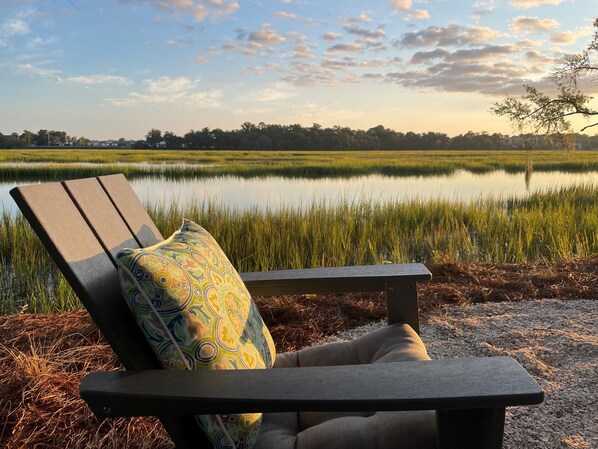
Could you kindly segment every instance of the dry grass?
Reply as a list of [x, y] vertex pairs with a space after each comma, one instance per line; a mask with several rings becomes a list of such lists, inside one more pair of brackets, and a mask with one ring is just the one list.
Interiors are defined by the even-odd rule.
[[[124, 419], [99, 421], [93, 417], [78, 394], [78, 386], [82, 375], [94, 370], [111, 370], [119, 368], [119, 363], [85, 312], [70, 312], [53, 315], [18, 315], [0, 316], [0, 446], [10, 449], [23, 448], [165, 448], [171, 445], [160, 425], [154, 419]], [[598, 256], [587, 259], [549, 264], [443, 264], [430, 267], [434, 277], [433, 281], [420, 286], [421, 309], [425, 312], [442, 304], [462, 304], [491, 301], [513, 301], [544, 298], [572, 299], [577, 298], [598, 298]], [[383, 317], [384, 307], [381, 295], [372, 294], [325, 296], [310, 295], [255, 299], [271, 330], [279, 351], [297, 349], [315, 342], [324, 336]]]

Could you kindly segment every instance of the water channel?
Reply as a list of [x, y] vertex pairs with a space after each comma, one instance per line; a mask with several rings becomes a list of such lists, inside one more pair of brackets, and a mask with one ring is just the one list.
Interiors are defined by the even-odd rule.
[[[573, 173], [559, 172], [534, 172], [528, 186], [523, 173], [507, 173], [503, 171], [496, 171], [483, 174], [476, 174], [466, 171], [459, 171], [451, 175], [394, 177], [379, 175], [373, 175], [342, 178], [326, 178], [314, 179], [278, 177], [244, 178], [230, 176], [176, 180], [154, 177], [150, 177], [130, 180], [133, 188], [144, 204], [170, 204], [174, 201], [181, 206], [194, 202], [214, 201], [232, 208], [240, 209], [257, 208], [261, 210], [285, 207], [307, 207], [316, 202], [331, 204], [342, 201], [359, 201], [364, 200], [377, 202], [418, 200], [425, 201], [440, 199], [451, 201], [469, 202], [487, 197], [504, 198], [516, 197], [521, 198], [534, 192], [586, 184], [598, 185], [598, 172]], [[30, 182], [0, 183], [0, 207], [12, 214], [16, 209], [8, 193], [13, 186]]]

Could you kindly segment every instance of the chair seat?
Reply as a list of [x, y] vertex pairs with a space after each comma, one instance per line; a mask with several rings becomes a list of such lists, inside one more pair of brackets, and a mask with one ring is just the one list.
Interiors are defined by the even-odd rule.
[[[323, 449], [363, 449], [392, 448], [421, 449], [436, 448], [435, 411], [372, 412], [340, 412], [265, 413], [256, 449]], [[381, 328], [351, 341], [330, 344], [308, 348], [299, 351], [277, 355], [275, 368], [376, 363], [430, 360], [425, 347], [416, 332], [407, 324], [400, 323]]]

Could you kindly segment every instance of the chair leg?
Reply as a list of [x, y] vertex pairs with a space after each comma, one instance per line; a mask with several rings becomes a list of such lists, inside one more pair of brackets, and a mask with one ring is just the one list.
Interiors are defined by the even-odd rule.
[[505, 413], [505, 407], [499, 407], [497, 408], [457, 410], [440, 410], [436, 412], [438, 435], [438, 449], [501, 449], [503, 440]]
[[419, 335], [419, 315], [417, 293], [417, 286], [415, 281], [411, 282], [404, 282], [386, 283], [385, 287], [385, 291], [388, 325], [403, 322], [409, 324]]

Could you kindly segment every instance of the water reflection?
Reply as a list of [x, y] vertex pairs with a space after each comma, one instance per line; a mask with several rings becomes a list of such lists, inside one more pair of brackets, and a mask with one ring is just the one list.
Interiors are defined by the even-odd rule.
[[[329, 205], [341, 201], [357, 201], [366, 199], [374, 202], [420, 200], [424, 201], [438, 199], [467, 202], [484, 197], [523, 197], [533, 192], [582, 184], [597, 184], [598, 172], [591, 172], [574, 174], [562, 172], [533, 172], [533, 179], [520, 173], [513, 174], [497, 171], [484, 174], [475, 174], [465, 171], [460, 171], [452, 175], [414, 177], [393, 177], [374, 175], [344, 178], [302, 179], [298, 178], [268, 177], [244, 179], [230, 176], [176, 181], [159, 178], [134, 179], [130, 182], [143, 203], [171, 204], [174, 200], [181, 206], [191, 203], [212, 200], [240, 210], [256, 207], [261, 210], [268, 208], [276, 209], [282, 206], [307, 207], [315, 201], [326, 201]], [[15, 211], [8, 191], [17, 184], [0, 183], [0, 199], [5, 210]]]

